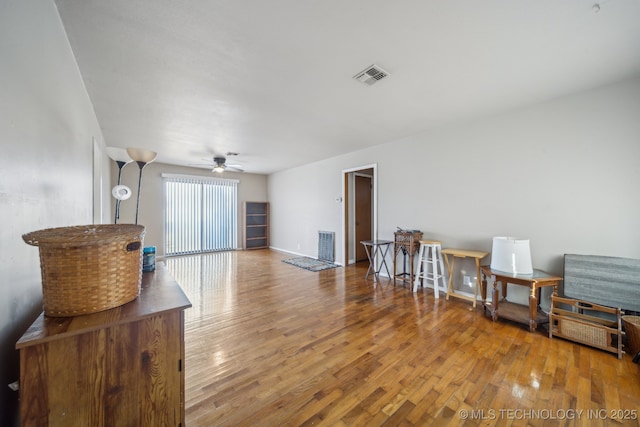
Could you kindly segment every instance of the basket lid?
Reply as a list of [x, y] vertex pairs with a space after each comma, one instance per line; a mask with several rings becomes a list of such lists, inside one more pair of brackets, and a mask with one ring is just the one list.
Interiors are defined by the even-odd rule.
[[40, 230], [28, 233], [21, 236], [27, 244], [34, 246], [66, 247], [69, 246], [85, 246], [111, 242], [117, 240], [142, 239], [145, 233], [145, 227], [141, 225], [129, 224], [96, 224], [90, 225], [52, 228]]

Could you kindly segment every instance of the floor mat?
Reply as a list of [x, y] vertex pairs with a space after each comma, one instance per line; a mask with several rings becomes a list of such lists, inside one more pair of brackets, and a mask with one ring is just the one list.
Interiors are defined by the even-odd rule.
[[319, 260], [307, 257], [296, 257], [298, 258], [285, 259], [281, 261], [307, 270], [315, 272], [338, 267], [338, 265], [327, 261]]

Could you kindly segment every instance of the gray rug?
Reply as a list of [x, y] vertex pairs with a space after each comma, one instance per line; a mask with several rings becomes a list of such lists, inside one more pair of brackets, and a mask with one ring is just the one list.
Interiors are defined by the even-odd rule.
[[298, 258], [285, 259], [281, 261], [307, 270], [316, 272], [324, 270], [338, 267], [338, 265], [327, 261], [319, 260], [307, 257], [296, 257]]

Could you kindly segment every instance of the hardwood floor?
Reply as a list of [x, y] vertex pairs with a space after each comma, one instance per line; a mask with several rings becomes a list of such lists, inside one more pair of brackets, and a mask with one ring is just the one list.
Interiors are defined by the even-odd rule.
[[314, 273], [283, 263], [290, 255], [268, 250], [220, 253], [169, 259], [167, 265], [194, 305], [185, 313], [186, 369], [186, 421], [188, 426], [295, 426], [302, 425], [347, 426], [504, 425], [639, 425], [640, 367], [627, 355], [620, 361], [615, 355], [559, 339], [550, 340], [542, 329], [530, 334], [526, 326], [502, 320], [494, 322], [466, 301], [435, 299], [431, 290], [414, 292], [383, 278], [379, 284], [364, 280], [367, 266], [363, 264]]

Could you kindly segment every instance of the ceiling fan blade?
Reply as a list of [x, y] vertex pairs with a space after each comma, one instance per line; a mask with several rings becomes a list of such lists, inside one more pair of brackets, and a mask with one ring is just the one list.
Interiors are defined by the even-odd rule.
[[[205, 163], [197, 163], [189, 164], [189, 166], [212, 169], [212, 171], [217, 173], [221, 173], [225, 170], [240, 172], [244, 172], [243, 166], [239, 164], [226, 164], [226, 157], [219, 155], [214, 155], [212, 160], [207, 158], [202, 159]], [[220, 167], [222, 169], [215, 170]]]
[[226, 165], [226, 170], [234, 171], [239, 172], [244, 172], [244, 168], [243, 170], [240, 166], [242, 165]]
[[210, 163], [206, 164], [202, 163], [196, 163], [198, 164], [192, 163], [187, 165], [191, 167], [206, 168], [212, 168], [214, 165]]

